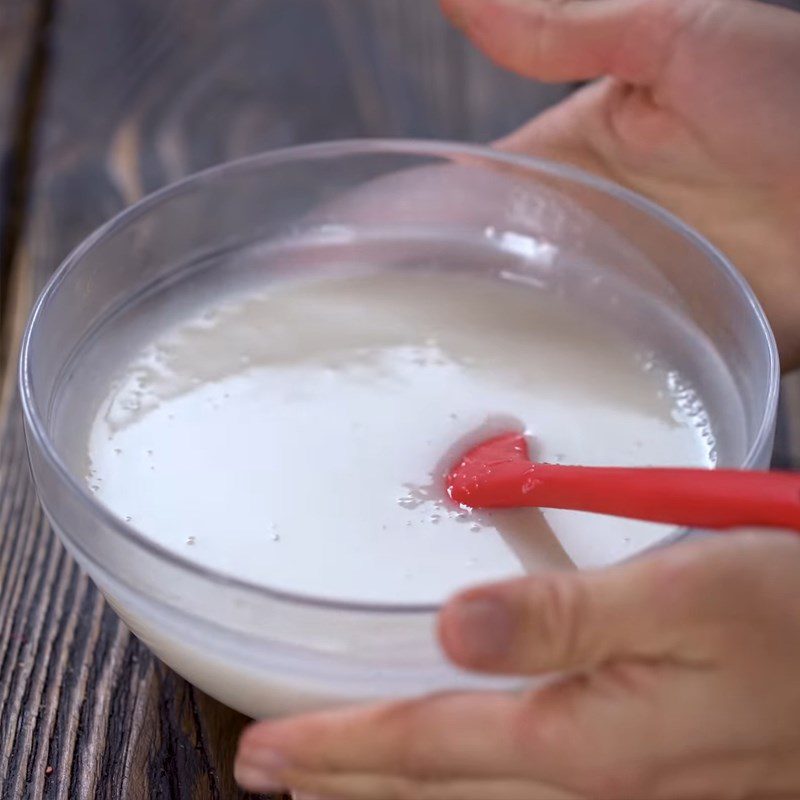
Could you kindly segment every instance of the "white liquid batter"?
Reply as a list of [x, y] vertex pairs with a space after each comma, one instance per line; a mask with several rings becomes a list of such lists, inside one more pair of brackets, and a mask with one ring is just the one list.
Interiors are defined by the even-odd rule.
[[521, 419], [530, 431], [537, 460], [592, 465], [713, 465], [713, 441], [698, 400], [675, 373], [657, 366], [611, 327], [550, 295], [507, 282], [454, 274], [410, 271], [270, 284], [224, 298], [214, 307], [203, 307], [162, 331], [122, 370], [101, 406], [90, 433], [88, 483], [105, 504], [149, 537], [199, 563], [275, 589], [326, 598], [397, 603], [438, 602], [460, 587], [550, 566], [596, 566], [616, 561], [652, 545], [671, 531], [666, 527], [570, 512], [526, 510], [476, 515], [451, 507], [444, 499], [435, 466], [459, 439], [496, 415]]

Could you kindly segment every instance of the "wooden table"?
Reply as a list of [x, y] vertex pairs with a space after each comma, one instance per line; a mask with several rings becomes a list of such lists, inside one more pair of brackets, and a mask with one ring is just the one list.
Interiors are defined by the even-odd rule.
[[[399, 135], [484, 140], [507, 130], [566, 93], [567, 87], [541, 87], [501, 73], [461, 41], [440, 19], [433, 0], [0, 0], [0, 288], [3, 312], [0, 363], [0, 798], [243, 798], [233, 783], [231, 762], [242, 717], [202, 694], [159, 663], [121, 624], [57, 542], [39, 509], [27, 467], [15, 376], [20, 333], [34, 295], [67, 252], [101, 222], [148, 191], [210, 164], [277, 146], [328, 138]], [[800, 426], [783, 413], [776, 460], [786, 467], [800, 451]], [[800, 391], [787, 385], [784, 406], [800, 409]]]

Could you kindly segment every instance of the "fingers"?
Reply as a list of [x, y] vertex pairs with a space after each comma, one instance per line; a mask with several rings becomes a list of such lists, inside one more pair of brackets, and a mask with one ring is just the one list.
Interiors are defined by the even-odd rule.
[[[441, 612], [439, 626], [441, 644], [450, 658], [463, 667], [493, 673], [533, 674], [588, 669], [610, 662], [628, 659], [667, 659], [695, 666], [706, 665], [716, 657], [717, 635], [707, 636], [707, 630], [741, 604], [736, 586], [743, 582], [731, 580], [732, 572], [748, 570], [748, 562], [742, 560], [742, 550], [752, 538], [727, 535], [697, 544], [679, 546], [641, 560], [601, 571], [552, 573], [471, 589], [453, 598]], [[759, 551], [775, 538], [761, 533]], [[780, 536], [773, 546], [787, 546]]]
[[479, 48], [501, 65], [526, 76], [546, 81], [585, 80], [611, 74], [632, 83], [648, 83], [654, 80], [669, 58], [678, 38], [696, 16], [715, 0], [700, 3], [688, 0], [528, 0], [441, 0], [442, 8], [455, 25], [463, 30]]
[[[787, 666], [789, 676], [798, 661], [790, 646], [785, 654], [773, 644], [786, 638], [786, 616], [773, 613], [783, 608], [790, 619], [800, 618], [796, 579], [800, 571], [800, 541], [793, 535], [758, 534], [722, 535], [697, 544], [674, 547], [650, 558], [596, 573], [552, 575], [477, 589], [458, 596], [442, 614], [442, 638], [449, 653], [468, 666], [495, 671], [545, 671], [578, 668], [575, 674], [523, 694], [454, 693], [372, 707], [314, 714], [282, 721], [257, 723], [242, 735], [236, 766], [237, 779], [249, 790], [268, 791], [289, 787], [316, 798], [335, 800], [466, 800], [542, 798], [678, 796], [666, 784], [683, 779], [674, 767], [688, 759], [694, 765], [702, 742], [710, 753], [746, 752], [755, 745], [748, 723], [731, 740], [730, 715], [742, 712], [743, 688], [754, 685], [750, 666], [743, 685], [731, 665], [755, 651]], [[778, 718], [782, 714], [760, 699], [760, 717]], [[722, 657], [719, 662], [682, 662], [690, 659]], [[483, 650], [469, 638], [484, 635]]]
[[[416, 701], [310, 715], [282, 721], [255, 723], [241, 737], [235, 770], [237, 781], [251, 791], [265, 792], [289, 789], [317, 798], [336, 800], [483, 800], [487, 798], [571, 800], [585, 795], [639, 797], [644, 765], [656, 759], [664, 716], [661, 695], [674, 696], [668, 685], [676, 677], [646, 664], [601, 670], [598, 675], [569, 678], [527, 694], [511, 695], [470, 693], [433, 696]], [[597, 786], [615, 786], [614, 792], [595, 794]], [[631, 764], [630, 753], [636, 753], [642, 762]]]
[[[479, 775], [487, 772], [508, 775], [519, 769], [520, 752], [509, 735], [519, 708], [514, 696], [497, 694], [443, 694], [419, 700], [314, 714], [288, 720], [256, 725], [244, 734], [240, 743], [240, 758], [246, 760], [257, 754], [263, 762], [265, 749], [274, 748], [278, 754], [271, 761], [281, 766], [281, 777], [287, 772], [336, 773], [341, 771], [405, 775], [415, 777]], [[496, 731], [496, 736], [490, 743], [486, 741], [485, 730]]]
[[[577, 765], [587, 760], [586, 749], [602, 750], [585, 735], [611, 719], [621, 739], [623, 730], [639, 726], [640, 706], [632, 716], [626, 705], [607, 701], [611, 691], [603, 690], [597, 710], [583, 701], [590, 686], [578, 678], [532, 695], [465, 693], [442, 694], [419, 700], [315, 714], [281, 721], [258, 723], [243, 734], [237, 760], [237, 778], [245, 787], [259, 791], [289, 787], [325, 797], [368, 798], [470, 798], [466, 787], [508, 782], [533, 797], [567, 797]], [[638, 626], [625, 634], [632, 642], [655, 641], [650, 627], [628, 609], [650, 604], [653, 576], [646, 562], [572, 580], [572, 573], [475, 590], [463, 596], [443, 614], [443, 639], [448, 640], [448, 625], [453, 623], [457, 634], [467, 630], [509, 647], [497, 660], [462, 656], [463, 661], [510, 670], [537, 671], [577, 662], [602, 661], [605, 634], [622, 643], [627, 620]], [[448, 648], [451, 653], [473, 645], [455, 640]], [[495, 616], [499, 599], [501, 617]]]
[[654, 625], [658, 599], [653, 595], [649, 564], [636, 565], [598, 574], [553, 573], [470, 590], [456, 597], [443, 609], [440, 619], [440, 638], [447, 655], [460, 666], [494, 673], [537, 674], [553, 671], [591, 668], [613, 658], [655, 656], [672, 645]]
[[[650, 680], [649, 674], [629, 673], [600, 682], [575, 678], [531, 695], [462, 693], [444, 694], [413, 701], [315, 714], [252, 726], [241, 738], [236, 774], [243, 786], [260, 791], [289, 787], [333, 798], [402, 798], [449, 797], [449, 791], [462, 790], [472, 782], [538, 782], [540, 791], [529, 796], [558, 796], [557, 789], [574, 787], [571, 781], [583, 762], [592, 762], [585, 751], [606, 754], [598, 741], [610, 723], [617, 732], [614, 746], [640, 738], [638, 732], [653, 713], [648, 703], [626, 704], [618, 701]], [[657, 601], [667, 574], [660, 575], [649, 561], [594, 574], [556, 574], [469, 591], [448, 606], [442, 616], [442, 637], [448, 652], [465, 665], [496, 671], [540, 672], [602, 663], [611, 654], [653, 654], [675, 650], [670, 640], [682, 626], [667, 623], [662, 607], [675, 617], [678, 604], [668, 599], [662, 606]]]

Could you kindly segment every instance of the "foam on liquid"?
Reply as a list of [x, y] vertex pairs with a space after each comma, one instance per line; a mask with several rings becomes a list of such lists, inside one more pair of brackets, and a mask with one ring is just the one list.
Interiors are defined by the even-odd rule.
[[592, 465], [712, 465], [714, 443], [700, 402], [677, 374], [661, 368], [610, 326], [550, 294], [487, 278], [417, 270], [269, 284], [236, 292], [161, 329], [117, 377], [96, 416], [90, 433], [87, 481], [100, 500], [147, 535], [198, 563], [280, 590], [328, 598], [395, 603], [436, 603], [459, 587], [551, 566], [599, 566], [632, 555], [669, 534], [670, 528], [573, 512], [525, 510], [475, 514], [452, 506], [444, 497], [436, 466], [457, 441], [498, 415], [521, 420], [531, 434], [536, 460]]

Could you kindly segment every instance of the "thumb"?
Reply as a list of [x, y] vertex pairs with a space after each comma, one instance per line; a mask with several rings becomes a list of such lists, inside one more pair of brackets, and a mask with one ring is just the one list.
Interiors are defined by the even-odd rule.
[[545, 81], [588, 80], [608, 74], [634, 84], [646, 84], [654, 81], [676, 45], [678, 37], [713, 0], [544, 0], [440, 0], [444, 13], [492, 59], [501, 65], [525, 76]]
[[440, 640], [447, 655], [460, 666], [490, 673], [531, 675], [551, 672], [589, 669], [613, 660], [670, 658], [674, 662], [700, 663], [706, 656], [699, 648], [704, 638], [694, 636], [696, 605], [692, 602], [698, 582], [695, 578], [698, 547], [684, 545], [655, 557], [596, 572], [556, 572], [475, 588], [461, 593], [444, 606], [439, 619]]

